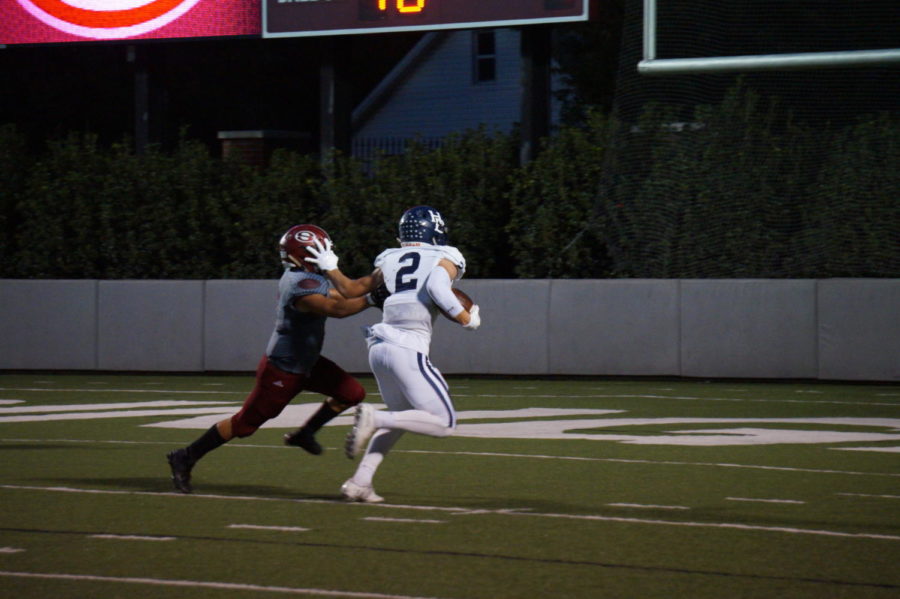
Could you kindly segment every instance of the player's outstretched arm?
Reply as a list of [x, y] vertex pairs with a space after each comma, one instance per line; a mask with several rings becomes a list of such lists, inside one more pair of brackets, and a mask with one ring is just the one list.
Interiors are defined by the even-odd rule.
[[314, 256], [305, 258], [305, 260], [316, 265], [345, 298], [358, 298], [374, 290], [381, 284], [382, 280], [380, 269], [376, 269], [369, 275], [352, 280], [339, 270], [338, 266], [339, 258], [333, 251], [331, 241], [326, 238], [324, 245], [316, 238], [313, 246], [307, 247], [307, 251]]
[[294, 301], [294, 308], [300, 311], [336, 318], [344, 318], [358, 313], [371, 306], [365, 297], [353, 298], [347, 298], [343, 296], [335, 289], [330, 289], [328, 297], [317, 293], [298, 297]]

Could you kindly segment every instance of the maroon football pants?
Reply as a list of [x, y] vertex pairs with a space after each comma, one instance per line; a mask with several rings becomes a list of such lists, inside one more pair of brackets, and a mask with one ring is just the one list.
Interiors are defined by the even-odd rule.
[[309, 374], [288, 373], [277, 368], [264, 356], [258, 365], [255, 386], [245, 401], [240, 411], [231, 418], [232, 432], [236, 437], [246, 437], [253, 434], [263, 423], [279, 415], [291, 400], [303, 390], [313, 391], [334, 398], [344, 405], [351, 406], [358, 404], [365, 398], [365, 391], [358, 381], [332, 361], [321, 355]]

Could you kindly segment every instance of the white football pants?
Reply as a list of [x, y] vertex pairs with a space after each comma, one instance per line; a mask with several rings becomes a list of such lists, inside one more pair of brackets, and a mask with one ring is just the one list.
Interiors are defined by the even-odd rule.
[[383, 402], [389, 407], [387, 411], [378, 410], [374, 411], [376, 430], [352, 479], [359, 485], [370, 485], [376, 470], [389, 451], [406, 431], [436, 437], [444, 437], [452, 434], [456, 426], [456, 413], [444, 378], [425, 355], [414, 350], [382, 341], [376, 341], [369, 347], [369, 364], [376, 378]]

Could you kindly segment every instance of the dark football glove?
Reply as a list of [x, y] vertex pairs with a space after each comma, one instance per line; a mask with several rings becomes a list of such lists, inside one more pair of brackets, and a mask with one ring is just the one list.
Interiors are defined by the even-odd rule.
[[384, 283], [383, 283], [366, 295], [366, 299], [369, 304], [383, 310], [384, 301], [391, 295]]

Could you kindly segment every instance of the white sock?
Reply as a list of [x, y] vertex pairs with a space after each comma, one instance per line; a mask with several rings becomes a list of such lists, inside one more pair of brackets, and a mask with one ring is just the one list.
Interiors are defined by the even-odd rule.
[[371, 486], [376, 471], [386, 455], [397, 441], [405, 432], [401, 430], [391, 430], [383, 428], [376, 431], [371, 440], [368, 448], [352, 478], [355, 483], [362, 486]]

